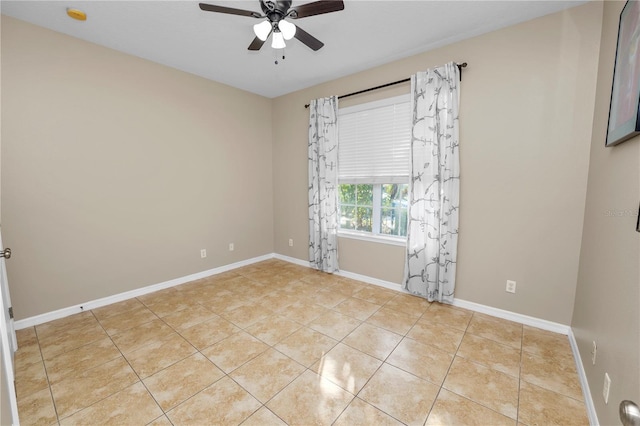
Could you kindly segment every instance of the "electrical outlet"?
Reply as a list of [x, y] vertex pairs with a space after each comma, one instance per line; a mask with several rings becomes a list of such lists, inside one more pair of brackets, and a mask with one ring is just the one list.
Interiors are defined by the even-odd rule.
[[595, 365], [596, 361], [597, 345], [595, 341], [593, 341], [592, 344], [592, 350], [591, 354], [592, 364]]
[[230, 243], [229, 246], [229, 251], [234, 251], [234, 243]]
[[289, 247], [293, 247], [294, 244], [293, 239], [289, 239]]
[[611, 384], [611, 380], [607, 373], [605, 373], [604, 383], [603, 390], [603, 395], [605, 402], [605, 404], [608, 404], [608, 401]]
[[206, 249], [201, 249], [200, 252], [201, 258], [206, 258], [207, 256], [207, 254]]
[[516, 282], [511, 280], [507, 280], [506, 285], [506, 290], [504, 291], [511, 293], [516, 293]]

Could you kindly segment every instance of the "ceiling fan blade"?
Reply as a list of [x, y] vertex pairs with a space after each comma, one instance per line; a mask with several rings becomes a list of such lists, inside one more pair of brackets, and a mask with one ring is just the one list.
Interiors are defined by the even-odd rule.
[[323, 43], [302, 29], [298, 26], [297, 26], [296, 32], [294, 37], [306, 45], [313, 50], [316, 51], [323, 47], [325, 43]]
[[296, 19], [322, 14], [340, 11], [344, 9], [344, 5], [343, 1], [322, 0], [314, 2], [305, 4], [295, 7], [290, 10], [292, 12], [290, 16], [291, 18]]
[[263, 18], [265, 16], [257, 12], [233, 8], [214, 5], [207, 4], [203, 3], [198, 3], [201, 10], [205, 11], [221, 13], [259, 18]]
[[[257, 37], [255, 37], [253, 41], [251, 43], [248, 48], [248, 50], [256, 51], [260, 50], [263, 45], [266, 41], [267, 40], [264, 41]], [[269, 36], [271, 33], [270, 31]]]

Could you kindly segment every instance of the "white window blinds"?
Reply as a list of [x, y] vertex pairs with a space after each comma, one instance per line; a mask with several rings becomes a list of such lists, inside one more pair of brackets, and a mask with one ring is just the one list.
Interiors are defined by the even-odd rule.
[[410, 156], [411, 119], [410, 98], [409, 94], [384, 100], [341, 109], [339, 113], [339, 183], [408, 183], [410, 171]]

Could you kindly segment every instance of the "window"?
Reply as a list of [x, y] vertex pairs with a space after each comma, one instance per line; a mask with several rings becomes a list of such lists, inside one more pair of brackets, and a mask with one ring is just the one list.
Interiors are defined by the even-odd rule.
[[411, 130], [410, 99], [407, 95], [339, 110], [339, 186], [340, 226], [341, 230], [368, 235], [405, 237], [407, 230], [407, 217], [409, 170], [409, 150]]

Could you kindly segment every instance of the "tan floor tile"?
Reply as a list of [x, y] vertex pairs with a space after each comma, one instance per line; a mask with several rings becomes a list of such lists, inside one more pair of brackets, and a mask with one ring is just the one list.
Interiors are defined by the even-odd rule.
[[357, 394], [376, 371], [382, 365], [381, 361], [366, 354], [341, 343], [339, 343], [310, 368], [314, 372], [353, 394]]
[[105, 330], [96, 322], [88, 322], [88, 324], [79, 328], [69, 329], [50, 335], [46, 338], [39, 339], [42, 355], [45, 360], [50, 359], [62, 353], [72, 350], [90, 343], [107, 337]]
[[405, 337], [387, 359], [387, 363], [397, 367], [440, 386], [442, 384], [454, 357], [453, 355], [436, 348]]
[[118, 348], [125, 354], [129, 353], [160, 339], [165, 336], [174, 333], [174, 330], [163, 321], [157, 318], [156, 318], [151, 321], [111, 336], [111, 338]]
[[467, 310], [436, 302], [431, 304], [429, 308], [425, 312], [421, 320], [433, 324], [437, 324], [465, 331], [471, 320], [473, 313]]
[[15, 331], [18, 347], [19, 348], [23, 346], [28, 345], [38, 344], [38, 338], [36, 334], [35, 327], [30, 327], [22, 329]]
[[289, 425], [327, 425], [333, 422], [353, 399], [353, 395], [327, 380], [320, 377], [307, 370], [278, 394], [267, 404], [268, 408]]
[[18, 412], [20, 422], [25, 425], [51, 425], [58, 422], [50, 391], [48, 387], [18, 399]]
[[52, 336], [60, 334], [60, 333], [93, 325], [97, 325], [97, 321], [94, 315], [89, 311], [87, 311], [72, 315], [35, 326], [39, 341], [46, 340]]
[[264, 403], [266, 402], [300, 375], [305, 369], [305, 367], [279, 352], [273, 349], [268, 350], [230, 373], [230, 377], [233, 379], [253, 396]]
[[355, 318], [361, 321], [364, 321], [376, 312], [382, 306], [375, 304], [353, 297], [351, 297], [332, 308], [336, 311]]
[[461, 330], [437, 324], [433, 324], [420, 319], [407, 334], [406, 336], [419, 342], [433, 346], [450, 353], [455, 354], [463, 337], [464, 332]]
[[230, 290], [226, 289], [221, 286], [206, 279], [202, 279], [194, 282], [188, 283], [175, 287], [183, 297], [190, 301], [199, 303], [204, 299], [208, 300], [212, 297], [233, 294]]
[[210, 310], [219, 315], [223, 314], [224, 312], [232, 310], [244, 305], [249, 302], [245, 297], [241, 297], [231, 292], [229, 294], [221, 295], [211, 298], [207, 300], [203, 299], [201, 303], [204, 307]]
[[535, 356], [525, 352], [522, 357], [522, 362], [521, 379], [527, 382], [535, 385], [578, 400], [583, 400], [582, 389], [578, 377], [576, 368], [574, 364], [561, 363], [557, 362], [549, 362], [549, 360], [539, 356]]
[[286, 423], [267, 408], [264, 406], [257, 411], [242, 423], [242, 426], [286, 426]]
[[107, 337], [68, 352], [63, 353], [49, 360], [45, 361], [45, 366], [50, 383], [55, 383], [61, 380], [68, 375], [81, 372], [95, 367], [112, 360], [121, 356], [121, 353], [109, 338]]
[[439, 387], [429, 382], [390, 365], [384, 364], [365, 386], [358, 396], [365, 401], [373, 405], [384, 412], [406, 424], [424, 424], [432, 405], [438, 393]]
[[251, 415], [261, 407], [260, 403], [231, 379], [224, 377], [193, 397], [186, 401], [167, 413], [168, 417], [174, 425], [224, 425], [239, 424]]
[[222, 317], [239, 327], [244, 329], [256, 323], [260, 323], [273, 314], [272, 311], [256, 303], [251, 303], [226, 312], [222, 314]]
[[162, 415], [147, 425], [148, 426], [173, 426], [172, 424], [166, 415]]
[[447, 376], [443, 385], [444, 388], [514, 419], [514, 421], [517, 417], [518, 395], [518, 379], [508, 375], [468, 361], [463, 358], [456, 357]]
[[196, 350], [193, 346], [177, 333], [173, 332], [129, 353], [125, 354], [126, 358], [140, 378], [144, 378], [150, 376], [163, 369], [185, 358], [196, 352]]
[[202, 353], [226, 373], [229, 373], [260, 354], [269, 349], [269, 346], [244, 331], [240, 331], [235, 333], [215, 344], [203, 350]]
[[393, 332], [402, 335], [406, 335], [407, 333], [417, 321], [417, 317], [393, 310], [384, 306], [366, 320], [367, 323]]
[[369, 404], [358, 398], [355, 398], [335, 422], [333, 426], [366, 426], [373, 425], [396, 426], [404, 425], [402, 423]]
[[140, 307], [129, 311], [99, 320], [101, 324], [109, 335], [114, 335], [141, 325], [158, 318], [152, 311], [145, 307]]
[[179, 333], [188, 341], [199, 350], [201, 350], [221, 341], [226, 338], [239, 331], [240, 329], [225, 319], [217, 315], [214, 316], [214, 317], [204, 322], [195, 325], [186, 329], [180, 330]]
[[190, 308], [172, 313], [163, 317], [162, 320], [166, 322], [170, 326], [176, 330], [183, 330], [218, 316], [216, 314], [200, 305], [197, 305]]
[[313, 295], [321, 289], [317, 286], [303, 281], [290, 281], [280, 286], [278, 290], [282, 293], [292, 295], [298, 298], [298, 301], [304, 301], [305, 303], [309, 303]]
[[303, 327], [276, 345], [274, 348], [283, 353], [306, 367], [310, 366], [319, 359], [339, 342], [323, 334], [309, 328]]
[[521, 349], [523, 330], [522, 324], [520, 324], [478, 313], [475, 312], [467, 330], [468, 333], [489, 339], [505, 345], [511, 346], [517, 349]]
[[378, 305], [383, 305], [392, 299], [397, 295], [397, 292], [379, 287], [369, 285], [365, 287], [359, 291], [353, 294], [353, 298], [354, 297], [365, 300], [371, 303]]
[[344, 343], [354, 348], [378, 359], [383, 360], [394, 350], [398, 343], [402, 340], [402, 336], [392, 332], [364, 323], [363, 323], [343, 340]]
[[430, 302], [424, 298], [406, 293], [398, 294], [392, 299], [385, 304], [385, 308], [391, 309], [417, 318], [421, 317], [430, 306]]
[[332, 290], [350, 297], [359, 291], [366, 287], [366, 284], [351, 279], [340, 277], [332, 287], [331, 286]]
[[196, 353], [143, 380], [144, 383], [162, 409], [166, 412], [215, 382], [224, 376], [224, 373], [203, 355], [199, 353]]
[[311, 270], [311, 273], [305, 273], [301, 278], [302, 281], [321, 287], [333, 286], [339, 283], [342, 278], [334, 274], [325, 273], [325, 272]]
[[315, 303], [322, 306], [330, 309], [334, 307], [348, 298], [348, 296], [331, 290], [323, 288], [315, 293], [311, 296], [311, 300]]
[[308, 324], [317, 318], [327, 313], [330, 310], [322, 306], [313, 304], [306, 302], [307, 303], [296, 302], [281, 312], [281, 315], [302, 324], [306, 325]]
[[561, 334], [539, 329], [525, 325], [523, 328], [522, 351], [530, 354], [542, 357], [551, 361], [574, 365], [575, 364], [573, 353], [567, 336]]
[[285, 338], [292, 334], [303, 326], [296, 322], [278, 314], [274, 314], [263, 321], [259, 323], [254, 324], [246, 329], [245, 331], [271, 346], [275, 345]]
[[[571, 348], [565, 336], [451, 306], [436, 303], [402, 292], [394, 292], [333, 274], [327, 274], [276, 259], [270, 260], [18, 331], [19, 349], [15, 356], [17, 393], [22, 424], [56, 424], [56, 407], [62, 424], [194, 424], [243, 424], [247, 425], [320, 424], [353, 425], [421, 423], [433, 405], [426, 424], [514, 424], [517, 408], [521, 426], [539, 424], [581, 424], [588, 423]], [[444, 385], [433, 404], [440, 382]], [[133, 369], [140, 370], [144, 385]], [[105, 326], [117, 348], [109, 341]], [[170, 411], [165, 416], [159, 405]]]
[[472, 335], [467, 333], [464, 337], [456, 355], [493, 369], [510, 375], [518, 378], [520, 374], [520, 366], [521, 352], [516, 348], [498, 343], [495, 341]]
[[258, 303], [274, 312], [280, 313], [287, 310], [289, 306], [295, 304], [299, 299], [299, 297], [279, 291], [273, 291], [268, 294], [264, 296], [257, 300]]
[[162, 303], [164, 301], [169, 300], [176, 297], [180, 294], [175, 287], [171, 287], [159, 290], [143, 295], [136, 297], [141, 302], [146, 306]]
[[137, 376], [123, 357], [119, 357], [102, 365], [75, 375], [67, 376], [63, 381], [50, 385], [58, 415], [62, 419], [111, 395], [139, 381]]
[[341, 340], [345, 337], [361, 324], [361, 321], [334, 311], [329, 311], [317, 318], [308, 325], [311, 328], [337, 340]]
[[42, 361], [23, 365], [15, 365], [15, 387], [18, 400], [23, 397], [30, 395], [40, 390], [45, 389], [49, 386], [44, 365]]
[[147, 424], [162, 415], [162, 411], [155, 402], [144, 386], [138, 382], [100, 401], [93, 405], [78, 412], [73, 415], [62, 420], [60, 425], [86, 425], [107, 424], [120, 425]]
[[129, 311], [142, 308], [143, 304], [136, 298], [132, 298], [130, 299], [115, 303], [105, 306], [93, 309], [92, 311], [96, 318], [100, 320], [108, 318], [113, 316], [122, 314]]
[[18, 346], [18, 350], [14, 353], [14, 366], [18, 367], [25, 366], [30, 364], [42, 362], [42, 356], [39, 344], [38, 344], [37, 340], [34, 342], [27, 343]]
[[560, 426], [581, 425], [589, 425], [589, 421], [584, 403], [557, 393], [535, 386], [523, 381], [520, 386], [520, 398], [519, 421], [527, 425], [556, 425]]
[[439, 426], [462, 425], [477, 426], [496, 425], [515, 426], [516, 421], [499, 413], [489, 409], [468, 399], [462, 397], [452, 392], [442, 389], [430, 413], [425, 426]]

